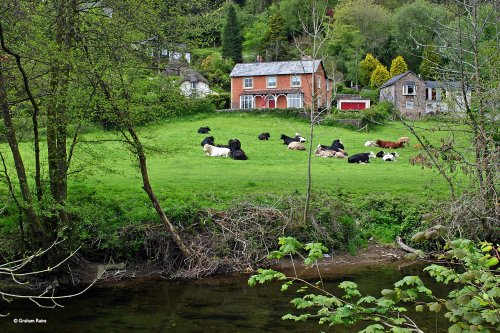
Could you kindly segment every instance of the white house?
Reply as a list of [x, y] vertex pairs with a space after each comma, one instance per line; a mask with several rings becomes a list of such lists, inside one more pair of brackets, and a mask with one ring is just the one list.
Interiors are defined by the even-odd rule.
[[181, 78], [181, 83], [180, 88], [182, 93], [186, 96], [196, 98], [202, 98], [208, 95], [219, 95], [210, 89], [209, 83], [205, 77], [199, 73], [189, 68], [185, 69], [182, 69], [180, 74]]

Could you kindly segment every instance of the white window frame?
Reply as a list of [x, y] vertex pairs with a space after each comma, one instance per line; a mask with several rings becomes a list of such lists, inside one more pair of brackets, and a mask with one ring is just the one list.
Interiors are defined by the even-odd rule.
[[321, 89], [321, 76], [317, 76], [317, 85], [318, 89]]
[[255, 100], [253, 95], [241, 95], [240, 98], [240, 109], [254, 109], [255, 107], [254, 102], [255, 104]]
[[[301, 76], [299, 75], [292, 75], [291, 78], [291, 87], [301, 87]], [[298, 82], [298, 84], [294, 84], [294, 82]]]
[[[287, 108], [302, 108], [303, 106], [303, 98], [302, 94], [288, 94], [287, 97]], [[293, 101], [293, 106], [292, 104]]]
[[[415, 96], [416, 94], [416, 89], [417, 89], [416, 85], [404, 85], [403, 88], [403, 95]], [[413, 88], [413, 92], [412, 93], [408, 93], [410, 92], [408, 91], [411, 86]]]
[[326, 83], [326, 90], [328, 93], [329, 89], [329, 81], [327, 78]]
[[[266, 79], [266, 87], [269, 88], [277, 88], [277, 77], [275, 76], [268, 76]], [[268, 84], [270, 83], [270, 79], [274, 79], [274, 83], [276, 84], [273, 85]]]
[[[246, 89], [252, 89], [253, 87], [253, 78], [251, 77], [245, 77], [243, 80], [243, 88]], [[247, 86], [247, 80], [249, 80], [250, 84], [251, 85]]]
[[409, 110], [413, 110], [414, 108], [414, 101], [406, 101], [405, 106], [405, 108]]

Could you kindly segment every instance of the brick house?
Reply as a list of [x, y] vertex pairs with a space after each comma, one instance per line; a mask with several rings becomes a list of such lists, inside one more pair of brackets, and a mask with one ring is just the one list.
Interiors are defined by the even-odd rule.
[[426, 106], [426, 84], [420, 77], [411, 71], [407, 71], [390, 79], [380, 86], [380, 101], [391, 101], [403, 116], [410, 118], [418, 118], [425, 114]]
[[[318, 108], [330, 108], [332, 98], [332, 85], [326, 74], [323, 64], [320, 60], [301, 60], [299, 61], [261, 62], [236, 64], [231, 73], [231, 109], [277, 108], [301, 108], [311, 105], [312, 96], [316, 95]], [[312, 86], [314, 74], [314, 87]]]

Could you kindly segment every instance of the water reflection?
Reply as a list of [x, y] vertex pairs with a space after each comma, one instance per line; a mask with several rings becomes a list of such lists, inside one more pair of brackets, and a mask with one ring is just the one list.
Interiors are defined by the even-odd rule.
[[[294, 293], [281, 293], [278, 285], [248, 288], [246, 276], [232, 276], [185, 282], [171, 282], [163, 280], [134, 280], [120, 286], [94, 288], [84, 295], [63, 303], [64, 307], [55, 310], [38, 308], [30, 303], [15, 302], [9, 306], [10, 318], [0, 318], [1, 332], [48, 332], [52, 333], [65, 332], [77, 333], [84, 332], [137, 332], [226, 333], [289, 332], [357, 332], [356, 328], [351, 328], [319, 326], [313, 322], [299, 323], [280, 320], [283, 314], [293, 311], [289, 301], [294, 297]], [[362, 292], [377, 295], [381, 289], [389, 287], [404, 275], [415, 275], [421, 272], [421, 267], [407, 267], [400, 271], [396, 266], [362, 268], [352, 271], [347, 275], [327, 274], [323, 276], [328, 290], [338, 290], [337, 285], [342, 279], [357, 282]], [[418, 314], [425, 332], [446, 332], [446, 321], [431, 314]], [[45, 319], [47, 324], [14, 324], [13, 319]]]

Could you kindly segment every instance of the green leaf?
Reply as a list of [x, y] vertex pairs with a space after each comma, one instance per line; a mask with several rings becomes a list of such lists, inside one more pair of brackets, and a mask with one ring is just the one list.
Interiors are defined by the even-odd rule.
[[488, 267], [496, 266], [499, 262], [498, 258], [494, 257], [491, 258], [484, 264]]

